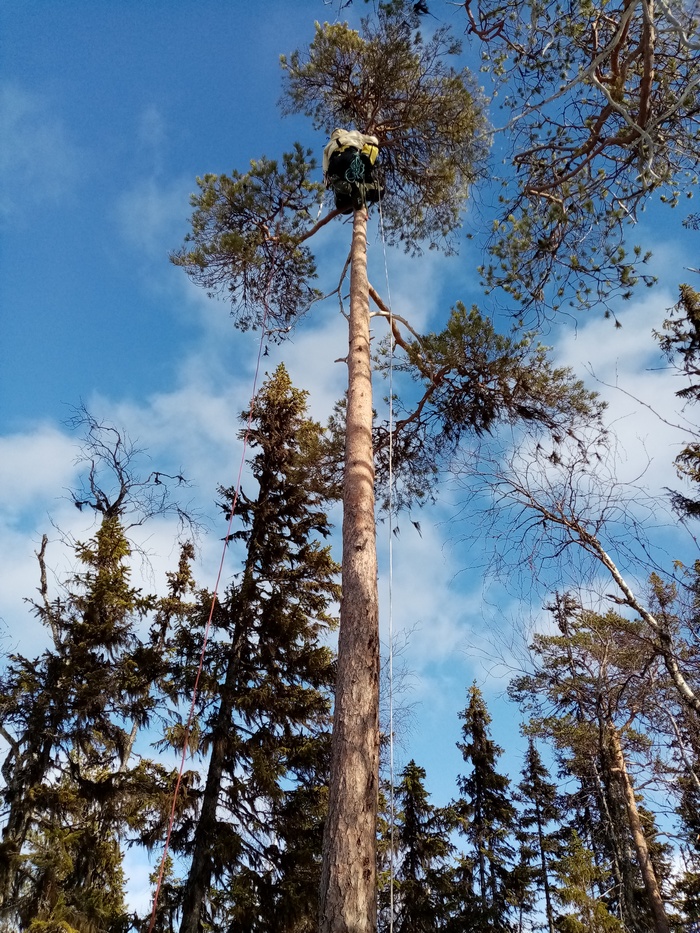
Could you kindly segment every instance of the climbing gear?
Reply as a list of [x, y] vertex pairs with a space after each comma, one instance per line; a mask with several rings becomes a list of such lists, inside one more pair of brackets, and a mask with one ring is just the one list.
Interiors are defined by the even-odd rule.
[[379, 201], [383, 194], [383, 190], [376, 173], [375, 164], [379, 151], [378, 141], [376, 137], [363, 134], [358, 131], [349, 131], [342, 129], [335, 129], [323, 153], [323, 168], [326, 187], [333, 190], [336, 208], [342, 213], [348, 214]]

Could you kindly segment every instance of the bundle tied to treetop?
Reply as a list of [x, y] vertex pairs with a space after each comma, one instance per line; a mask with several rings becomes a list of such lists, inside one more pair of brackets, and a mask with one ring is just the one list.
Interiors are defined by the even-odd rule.
[[381, 199], [383, 189], [378, 179], [375, 165], [379, 152], [379, 145], [377, 137], [363, 134], [355, 130], [335, 129], [332, 134], [323, 154], [323, 170], [326, 187], [333, 190], [336, 208], [343, 214], [349, 214]]

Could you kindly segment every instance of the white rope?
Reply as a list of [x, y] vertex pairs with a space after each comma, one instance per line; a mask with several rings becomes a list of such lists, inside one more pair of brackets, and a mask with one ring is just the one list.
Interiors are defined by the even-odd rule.
[[383, 251], [390, 331], [389, 357], [389, 518], [388, 522], [389, 590], [388, 596], [389, 634], [389, 744], [390, 796], [390, 883], [389, 910], [389, 933], [393, 933], [394, 917], [394, 883], [395, 811], [394, 788], [395, 781], [394, 768], [394, 708], [393, 685], [393, 654], [394, 640], [393, 617], [393, 541], [394, 537], [393, 518], [393, 494], [394, 488], [393, 465], [393, 445], [394, 423], [393, 400], [393, 370], [394, 348], [393, 315], [381, 198], [378, 203]]

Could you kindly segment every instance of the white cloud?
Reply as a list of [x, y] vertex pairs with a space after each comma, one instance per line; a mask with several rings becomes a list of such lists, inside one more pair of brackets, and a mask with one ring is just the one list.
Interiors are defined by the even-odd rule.
[[0, 438], [0, 559], [3, 569], [3, 584], [0, 590], [0, 618], [5, 628], [2, 634], [7, 638], [4, 648], [29, 652], [44, 645], [47, 635], [25, 600], [38, 599], [37, 590], [40, 582], [39, 567], [36, 556], [44, 533], [48, 538], [47, 561], [49, 587], [56, 596], [56, 585], [74, 565], [74, 554], [66, 540], [88, 537], [94, 522], [91, 516], [78, 512], [70, 498], [70, 490], [75, 487], [79, 469], [76, 460], [78, 449], [75, 439], [47, 423], [39, 423], [35, 427]]
[[162, 160], [167, 141], [167, 126], [166, 121], [158, 107], [153, 102], [144, 108], [139, 118], [136, 137], [139, 144], [146, 154], [151, 158], [152, 170], [156, 175], [160, 173], [162, 166]]
[[389, 531], [386, 525], [381, 525], [378, 533], [380, 616], [383, 653], [387, 654], [389, 641], [389, 599], [391, 594], [394, 637], [403, 647], [402, 660], [412, 675], [412, 700], [430, 706], [419, 715], [433, 715], [444, 697], [446, 703], [453, 702], [453, 689], [474, 679], [493, 678], [497, 668], [499, 680], [507, 677], [507, 668], [521, 643], [516, 638], [512, 645], [506, 645], [501, 631], [494, 631], [494, 619], [502, 619], [501, 615], [484, 608], [483, 578], [479, 572], [466, 574], [470, 559], [469, 550], [461, 540], [452, 539], [445, 545], [446, 526], [435, 521], [451, 511], [450, 503], [443, 502], [420, 515], [421, 535], [417, 532], [405, 517], [399, 521], [402, 533], [393, 543], [393, 573], [390, 580], [388, 569]]
[[140, 168], [138, 179], [120, 194], [115, 204], [113, 214], [120, 235], [126, 244], [140, 254], [141, 261], [148, 265], [149, 278], [155, 269], [167, 270], [166, 257], [184, 237], [189, 210], [189, 195], [195, 186], [195, 179], [183, 176], [163, 178], [163, 166], [168, 144], [168, 123], [156, 103], [148, 103], [138, 115], [135, 136]]
[[[382, 606], [382, 638], [388, 640], [387, 624], [389, 593], [391, 585], [394, 628], [395, 632], [412, 632], [408, 648], [408, 656], [418, 670], [450, 658], [465, 636], [468, 617], [472, 608], [455, 585], [455, 575], [458, 569], [450, 554], [442, 549], [442, 541], [438, 530], [428, 515], [420, 515], [421, 535], [405, 517], [399, 520], [400, 536], [393, 541], [393, 572], [391, 581], [385, 568], [380, 575], [380, 599]], [[380, 525], [378, 531], [378, 550], [382, 564], [387, 562], [389, 543], [388, 538], [389, 530], [386, 525]]]
[[47, 202], [57, 202], [68, 193], [77, 181], [81, 154], [69, 135], [52, 102], [13, 83], [5, 82], [0, 85], [0, 197], [0, 220], [12, 218], [14, 223], [22, 215], [28, 203], [34, 205]]
[[[3, 568], [3, 584], [0, 599], [0, 618], [2, 625], [0, 632], [3, 650], [12, 651], [18, 650], [30, 656], [44, 647], [48, 640], [48, 634], [26, 600], [40, 602], [40, 572], [37, 556], [41, 543], [41, 534], [46, 533], [49, 539], [46, 557], [48, 570], [47, 579], [50, 592], [54, 597], [58, 595], [57, 582], [63, 579], [72, 564], [71, 555], [61, 540], [61, 534], [53, 527], [49, 516], [45, 516], [37, 532], [30, 534], [0, 525], [0, 558]], [[55, 521], [63, 523], [62, 519], [55, 517]]]
[[15, 521], [26, 509], [35, 512], [52, 499], [63, 494], [76, 475], [75, 454], [75, 444], [67, 435], [49, 423], [40, 423], [32, 430], [0, 437], [0, 508], [5, 521]]
[[644, 468], [642, 483], [651, 493], [660, 493], [665, 487], [678, 485], [672, 463], [687, 437], [679, 417], [679, 401], [674, 393], [682, 386], [678, 376], [661, 354], [650, 332], [660, 329], [667, 310], [676, 299], [667, 291], [656, 291], [631, 304], [619, 316], [622, 327], [616, 329], [611, 321], [600, 318], [587, 322], [576, 331], [568, 330], [556, 346], [557, 359], [571, 366], [580, 376], [588, 372], [587, 383], [599, 393], [608, 405], [606, 422], [611, 425], [619, 447], [618, 476], [619, 481], [633, 481]]
[[173, 179], [164, 184], [154, 176], [141, 178], [133, 187], [122, 193], [115, 207], [115, 217], [120, 235], [126, 243], [139, 252], [141, 260], [147, 261], [152, 271], [154, 261], [164, 268], [167, 255], [181, 240], [186, 227], [188, 197], [193, 187], [192, 182], [181, 178]]

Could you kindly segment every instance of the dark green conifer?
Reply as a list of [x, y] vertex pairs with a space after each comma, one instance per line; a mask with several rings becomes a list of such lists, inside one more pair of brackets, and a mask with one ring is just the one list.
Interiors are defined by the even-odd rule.
[[563, 848], [561, 824], [563, 816], [556, 785], [552, 782], [532, 736], [530, 735], [520, 784], [516, 798], [520, 804], [518, 836], [521, 858], [518, 870], [525, 904], [532, 907], [533, 901], [527, 894], [533, 889], [542, 897], [549, 933], [554, 933], [554, 912], [552, 896], [552, 866], [561, 853]]
[[473, 684], [468, 693], [469, 703], [459, 717], [465, 721], [462, 728], [463, 741], [457, 744], [470, 769], [467, 774], [458, 778], [458, 786], [462, 797], [453, 804], [458, 816], [458, 830], [470, 845], [466, 855], [472, 867], [472, 888], [474, 911], [470, 930], [509, 930], [508, 918], [511, 900], [510, 889], [514, 852], [513, 835], [516, 813], [511, 794], [509, 778], [497, 771], [497, 762], [503, 750], [490, 738], [490, 717], [480, 690]]
[[558, 879], [556, 898], [563, 908], [556, 920], [555, 927], [557, 933], [624, 933], [628, 928], [610, 912], [605, 902], [599, 895], [600, 890], [608, 886], [609, 874], [597, 865], [593, 852], [585, 847], [575, 831], [569, 842], [568, 849], [558, 862], [555, 869]]
[[[74, 546], [79, 569], [65, 581], [59, 597], [51, 598], [48, 583], [46, 536], [39, 551], [40, 599], [32, 606], [50, 634], [51, 645], [37, 657], [10, 656], [0, 682], [2, 733], [9, 746], [2, 769], [3, 785], [0, 792], [6, 816], [0, 855], [0, 910], [4, 919], [30, 930], [115, 930], [125, 917], [122, 847], [125, 837], [142, 833], [147, 818], [161, 824], [166, 806], [159, 786], [168, 782], [165, 770], [146, 761], [136, 762], [132, 752], [140, 728], [147, 725], [155, 704], [154, 686], [163, 671], [157, 643], [173, 616], [181, 611], [190, 580], [191, 545], [184, 545], [178, 573], [171, 575], [169, 595], [161, 601], [131, 584], [131, 548], [124, 526], [127, 514], [135, 522], [167, 507], [163, 481], [155, 493], [152, 478], [140, 479], [133, 471], [135, 451], [120, 433], [81, 412], [76, 422], [87, 429], [85, 458], [89, 465], [84, 492], [74, 498], [79, 508], [91, 508], [100, 518], [92, 539]], [[156, 630], [142, 634], [146, 619], [156, 612]]]
[[[424, 783], [427, 773], [412, 760], [404, 769], [395, 792], [394, 858], [393, 929], [398, 933], [430, 933], [443, 927], [447, 918], [451, 881], [449, 857], [454, 848], [449, 835], [455, 824], [454, 815], [450, 808], [439, 808], [432, 805]], [[391, 905], [388, 885], [380, 891], [380, 929], [388, 931]], [[386, 836], [390, 845], [391, 833], [387, 827]]]
[[[283, 365], [264, 384], [254, 404], [249, 443], [255, 452], [250, 465], [259, 490], [253, 498], [242, 492], [235, 516], [243, 525], [231, 538], [245, 546], [244, 565], [213, 614], [214, 633], [199, 701], [195, 742], [200, 753], [209, 756], [197, 823], [190, 839], [187, 825], [180, 826], [175, 843], [192, 856], [183, 894], [182, 933], [197, 933], [211, 924], [234, 928], [297, 931], [311, 930], [316, 922], [322, 818], [327, 776], [333, 656], [323, 639], [335, 624], [331, 610], [339, 595], [336, 566], [322, 540], [330, 531], [323, 505], [322, 483], [311, 455], [320, 428], [306, 415], [306, 394], [294, 388]], [[177, 632], [177, 658], [196, 660], [202, 636], [202, 624]], [[192, 679], [187, 667], [174, 675], [181, 683]], [[203, 593], [201, 622], [207, 614], [211, 598]], [[233, 490], [223, 490], [226, 510], [230, 512]]]
[[681, 799], [678, 810], [681, 820], [681, 848], [683, 869], [676, 883], [675, 890], [676, 902], [688, 924], [700, 926], [700, 788], [696, 775], [689, 773], [681, 779]]

